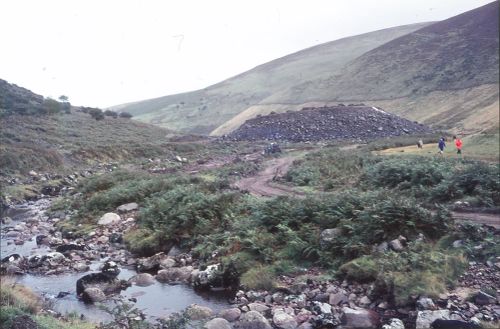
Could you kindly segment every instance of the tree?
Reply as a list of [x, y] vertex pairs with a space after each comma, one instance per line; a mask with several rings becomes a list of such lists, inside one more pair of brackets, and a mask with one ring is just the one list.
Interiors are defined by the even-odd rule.
[[59, 100], [62, 102], [68, 102], [69, 100], [68, 96], [62, 95], [60, 97], [59, 95]]

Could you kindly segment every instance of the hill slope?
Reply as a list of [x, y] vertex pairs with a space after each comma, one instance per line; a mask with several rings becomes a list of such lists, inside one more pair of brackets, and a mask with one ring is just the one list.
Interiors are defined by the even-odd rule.
[[498, 29], [498, 1], [431, 25], [393, 40], [364, 54], [345, 66], [339, 74], [333, 74], [326, 78], [304, 83], [281, 91], [261, 102], [262, 105], [269, 104], [306, 103], [312, 101], [320, 101], [367, 102], [380, 105], [408, 118], [465, 132], [475, 132], [498, 125], [499, 40]]
[[[0, 107], [1, 111], [0, 122], [1, 129], [0, 134], [0, 174], [5, 175], [20, 173], [26, 173], [30, 170], [58, 170], [98, 161], [106, 161], [158, 154], [164, 151], [164, 147], [167, 141], [168, 130], [147, 124], [124, 118], [114, 118], [106, 116], [101, 120], [95, 120], [81, 108], [75, 107], [71, 108], [70, 113], [61, 112], [49, 114], [44, 110], [44, 97], [0, 79]], [[50, 102], [61, 104], [53, 100]]]
[[305, 81], [327, 78], [332, 74], [336, 74], [345, 64], [368, 51], [396, 38], [414, 31], [430, 23], [423, 23], [392, 28], [346, 38], [312, 47], [270, 62], [205, 89], [192, 92], [174, 95], [117, 106], [112, 108], [130, 112], [139, 120], [182, 131], [207, 134], [249, 107], [258, 103], [282, 89], [294, 86], [298, 83]]

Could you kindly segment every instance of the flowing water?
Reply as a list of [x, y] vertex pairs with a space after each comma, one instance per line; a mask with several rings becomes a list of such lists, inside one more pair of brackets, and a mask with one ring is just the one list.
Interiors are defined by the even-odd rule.
[[[191, 304], [196, 304], [209, 307], [215, 312], [229, 307], [229, 296], [227, 292], [215, 293], [201, 293], [194, 290], [189, 286], [184, 284], [174, 285], [165, 284], [156, 281], [153, 285], [142, 287], [133, 285], [120, 293], [125, 299], [136, 298], [135, 307], [143, 311], [146, 316], [152, 319], [166, 316], [172, 313], [181, 311]], [[76, 297], [76, 281], [81, 277], [92, 272], [98, 272], [100, 266], [106, 259], [91, 263], [89, 272], [77, 273], [68, 273], [57, 275], [40, 275], [26, 274], [15, 277], [16, 281], [30, 288], [50, 301], [53, 310], [64, 314], [69, 313], [83, 314], [89, 320], [97, 322], [106, 322], [112, 319], [111, 315], [100, 307], [83, 303]], [[6, 228], [14, 226], [33, 217], [42, 217], [46, 204], [31, 203], [14, 208], [10, 208], [3, 213], [3, 217], [11, 217], [12, 223], [2, 225], [0, 240], [0, 254], [2, 258], [15, 253], [25, 256], [36, 254], [42, 255], [51, 251], [47, 246], [37, 246], [34, 236], [22, 245], [14, 245], [13, 239], [5, 236]], [[118, 278], [127, 280], [136, 274], [134, 270], [122, 267]], [[114, 307], [114, 301], [107, 301], [103, 306], [110, 309]], [[60, 292], [69, 293], [62, 297], [58, 298]]]

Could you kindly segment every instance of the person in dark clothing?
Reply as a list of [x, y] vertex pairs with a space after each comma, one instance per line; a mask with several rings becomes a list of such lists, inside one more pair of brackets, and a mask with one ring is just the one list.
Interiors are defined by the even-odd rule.
[[444, 149], [446, 146], [444, 137], [441, 137], [438, 143], [439, 152], [437, 153], [442, 154], [443, 154]]

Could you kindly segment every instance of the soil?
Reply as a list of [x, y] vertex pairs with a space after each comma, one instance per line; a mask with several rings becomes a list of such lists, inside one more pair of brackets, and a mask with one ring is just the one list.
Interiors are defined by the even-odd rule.
[[296, 157], [292, 156], [288, 156], [280, 158], [275, 158], [267, 162], [267, 164], [263, 170], [259, 172], [254, 176], [241, 179], [233, 185], [241, 190], [245, 190], [254, 195], [259, 196], [271, 197], [285, 195], [299, 197], [303, 196], [303, 193], [295, 190], [291, 187], [276, 183], [274, 181], [286, 174]]

